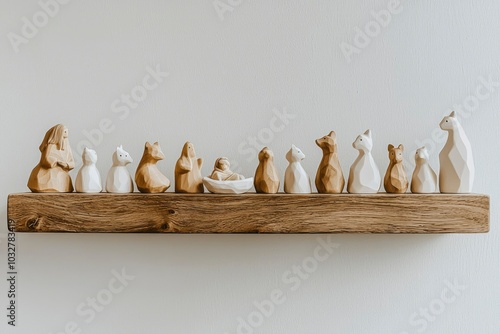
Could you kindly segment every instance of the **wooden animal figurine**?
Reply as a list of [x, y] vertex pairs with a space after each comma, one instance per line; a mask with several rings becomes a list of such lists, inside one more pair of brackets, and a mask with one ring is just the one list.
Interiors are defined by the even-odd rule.
[[291, 194], [306, 193], [312, 193], [312, 188], [310, 178], [309, 176], [302, 166], [301, 161], [306, 157], [303, 153], [299, 148], [292, 144], [292, 148], [287, 152], [286, 159], [288, 160], [289, 164], [285, 172], [284, 185], [284, 191]]
[[275, 194], [279, 191], [280, 180], [277, 169], [274, 163], [274, 154], [268, 147], [264, 147], [259, 153], [258, 157], [259, 159], [259, 164], [256, 170], [254, 180], [254, 186], [257, 193]]
[[323, 150], [323, 157], [318, 168], [315, 181], [316, 186], [319, 193], [326, 193], [331, 194], [342, 193], [344, 188], [345, 182], [341, 166], [339, 160], [337, 146], [336, 133], [332, 130], [329, 134], [315, 141], [318, 146]]
[[350, 168], [347, 189], [348, 193], [376, 193], [379, 191], [381, 184], [381, 177], [380, 172], [371, 153], [373, 147], [373, 143], [371, 130], [367, 130], [356, 138], [352, 145], [355, 149], [359, 151], [359, 155]]
[[471, 145], [466, 135], [464, 130], [456, 117], [455, 112], [453, 112], [448, 116], [444, 117], [440, 124], [441, 129], [448, 132], [448, 136], [447, 141], [444, 146], [439, 155], [440, 164], [439, 179], [439, 185], [441, 193], [470, 193], [473, 187], [475, 172], [475, 168], [473, 158]]
[[43, 140], [39, 148], [41, 155], [39, 163], [32, 171], [27, 184], [30, 190], [35, 193], [50, 192], [73, 192], [73, 187], [71, 178], [69, 173], [75, 166], [74, 160], [68, 138], [68, 130], [63, 124], [58, 124], [47, 131]]
[[214, 165], [214, 169], [210, 177], [211, 179], [221, 181], [225, 181], [244, 180], [245, 178], [244, 176], [233, 172], [230, 169], [230, 163], [228, 158], [224, 157], [217, 159]]
[[429, 154], [425, 146], [416, 150], [415, 158], [416, 166], [412, 176], [411, 187], [411, 193], [435, 193], [437, 190], [437, 176], [432, 168], [429, 163]]
[[85, 147], [82, 156], [83, 165], [78, 172], [75, 184], [75, 191], [82, 193], [100, 193], [102, 189], [101, 177], [99, 171], [96, 166], [97, 158], [96, 151]]
[[404, 148], [401, 143], [398, 147], [394, 147], [392, 144], [388, 144], [389, 158], [390, 162], [384, 179], [384, 186], [387, 193], [404, 193], [407, 191], [409, 183], [407, 177], [403, 163], [403, 154]]
[[126, 166], [133, 161], [132, 157], [120, 145], [113, 154], [113, 165], [110, 169], [107, 176], [106, 183], [106, 191], [110, 193], [130, 193], [134, 191], [134, 185], [130, 174]]
[[183, 147], [181, 155], [176, 164], [175, 169], [175, 193], [204, 193], [204, 188], [201, 173], [202, 164], [203, 162], [201, 158], [197, 158], [193, 144], [190, 142], [186, 142]]
[[161, 193], [166, 191], [170, 186], [170, 180], [164, 175], [160, 171], [157, 166], [157, 162], [164, 159], [165, 157], [160, 147], [158, 142], [156, 142], [152, 145], [148, 142], [146, 142], [143, 155], [135, 174], [135, 179], [138, 190], [143, 193]]

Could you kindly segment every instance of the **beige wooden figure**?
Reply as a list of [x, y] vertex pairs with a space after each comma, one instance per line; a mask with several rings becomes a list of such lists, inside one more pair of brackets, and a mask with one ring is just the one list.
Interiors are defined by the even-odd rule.
[[415, 158], [416, 166], [412, 176], [411, 187], [411, 193], [433, 193], [437, 191], [437, 176], [432, 168], [429, 163], [429, 154], [425, 146], [416, 150]]
[[455, 112], [453, 112], [448, 116], [444, 117], [440, 124], [441, 129], [448, 132], [448, 136], [447, 141], [444, 146], [439, 155], [440, 164], [439, 181], [439, 188], [442, 193], [468, 193], [472, 192], [475, 174], [475, 168], [471, 145], [467, 136], [463, 128], [456, 117]]
[[181, 155], [176, 164], [175, 169], [175, 193], [204, 193], [204, 188], [201, 174], [202, 162], [203, 162], [201, 158], [197, 158], [193, 144], [190, 142], [186, 142], [183, 147]]
[[264, 147], [260, 152], [258, 156], [259, 160], [259, 164], [256, 170], [254, 181], [254, 186], [257, 193], [261, 193], [274, 194], [278, 192], [280, 183], [280, 180], [277, 169], [274, 163], [274, 154], [268, 147]]
[[170, 180], [165, 175], [161, 173], [157, 166], [157, 162], [164, 159], [165, 157], [160, 147], [158, 142], [156, 142], [152, 145], [148, 142], [146, 142], [144, 152], [135, 174], [135, 179], [138, 190], [143, 193], [161, 193], [166, 191], [170, 186]]
[[75, 166], [75, 164], [68, 138], [68, 130], [63, 124], [58, 124], [47, 131], [43, 140], [39, 148], [41, 155], [40, 162], [32, 171], [28, 181], [28, 186], [31, 191], [36, 193], [45, 192], [73, 192], [73, 185], [69, 173]]
[[409, 183], [407, 177], [403, 163], [403, 154], [404, 148], [402, 144], [395, 148], [392, 144], [388, 145], [389, 157], [390, 162], [384, 179], [384, 186], [387, 193], [404, 193], [407, 191]]
[[225, 157], [222, 157], [217, 159], [214, 165], [214, 169], [210, 177], [211, 179], [216, 180], [223, 181], [227, 181], [242, 180], [246, 178], [242, 175], [235, 173], [230, 170], [230, 164], [229, 159]]
[[318, 168], [315, 181], [317, 189], [319, 193], [326, 193], [331, 194], [340, 193], [344, 190], [345, 181], [339, 160], [337, 146], [336, 133], [332, 130], [328, 135], [316, 140], [316, 144], [323, 150], [323, 157]]

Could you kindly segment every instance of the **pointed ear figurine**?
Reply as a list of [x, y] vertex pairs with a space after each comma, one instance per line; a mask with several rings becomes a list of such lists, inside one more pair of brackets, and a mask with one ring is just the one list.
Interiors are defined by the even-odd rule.
[[350, 168], [347, 190], [350, 193], [376, 193], [379, 191], [381, 184], [381, 177], [380, 172], [371, 153], [373, 143], [371, 130], [367, 130], [356, 138], [352, 145], [355, 149], [359, 151], [359, 155]]
[[135, 174], [135, 179], [138, 190], [143, 193], [161, 193], [166, 191], [170, 186], [170, 180], [165, 175], [161, 173], [157, 166], [157, 162], [164, 159], [165, 157], [157, 141], [152, 145], [148, 142], [146, 142], [144, 152]]
[[110, 169], [107, 176], [106, 183], [106, 191], [110, 193], [130, 193], [134, 191], [134, 185], [130, 174], [126, 166], [134, 161], [133, 160], [129, 153], [124, 150], [122, 146], [119, 146], [113, 154], [113, 165]]
[[455, 116], [455, 111], [448, 116], [444, 117], [440, 124], [441, 129], [448, 132], [448, 136], [447, 141], [444, 146], [439, 155], [440, 164], [439, 179], [439, 188], [442, 193], [468, 193], [472, 192], [475, 174], [475, 168], [471, 145], [465, 132], [459, 121]]
[[328, 135], [316, 140], [316, 144], [323, 150], [323, 157], [319, 165], [316, 176], [315, 183], [319, 193], [337, 194], [342, 192], [344, 188], [345, 182], [341, 166], [339, 161], [336, 137], [335, 131], [331, 131]]
[[175, 193], [203, 193], [204, 189], [201, 171], [203, 161], [201, 158], [197, 158], [196, 155], [194, 145], [189, 141], [184, 144], [181, 155], [177, 161], [175, 168]]
[[389, 158], [390, 162], [384, 179], [384, 186], [387, 193], [404, 193], [407, 191], [409, 183], [407, 177], [403, 163], [403, 145], [399, 145], [396, 149], [393, 145], [389, 145]]
[[292, 144], [292, 147], [286, 156], [287, 160], [289, 161], [289, 165], [285, 172], [284, 189], [286, 193], [295, 194], [302, 193], [311, 193], [312, 191], [311, 182], [309, 176], [302, 166], [300, 162], [306, 157], [299, 148]]
[[452, 111], [449, 116], [450, 117], [456, 118], [456, 114], [455, 111]]
[[78, 172], [75, 184], [75, 191], [82, 193], [100, 193], [102, 189], [101, 177], [99, 171], [96, 166], [97, 159], [97, 155], [96, 151], [85, 147], [82, 156], [83, 165]]
[[269, 148], [265, 147], [260, 151], [258, 156], [259, 160], [259, 164], [256, 170], [254, 180], [254, 186], [257, 193], [274, 194], [278, 192], [280, 183], [280, 179], [276, 168], [274, 162], [274, 154]]
[[432, 168], [429, 163], [429, 154], [425, 146], [420, 148], [416, 150], [415, 158], [416, 166], [412, 176], [411, 187], [411, 193], [435, 193], [437, 190], [437, 176]]
[[69, 173], [75, 166], [75, 164], [68, 138], [68, 128], [61, 124], [58, 124], [48, 130], [39, 148], [41, 155], [39, 163], [31, 172], [28, 182], [28, 186], [31, 191], [36, 193], [49, 192], [73, 192], [73, 187], [71, 178]]

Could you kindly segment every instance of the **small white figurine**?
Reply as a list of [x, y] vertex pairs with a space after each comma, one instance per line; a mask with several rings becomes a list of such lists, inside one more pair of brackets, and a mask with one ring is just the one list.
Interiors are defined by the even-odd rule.
[[466, 135], [464, 130], [456, 117], [454, 110], [449, 116], [444, 117], [440, 124], [440, 128], [448, 132], [448, 139], [439, 156], [440, 163], [439, 182], [439, 186], [441, 193], [471, 193], [475, 174], [475, 168], [473, 158], [471, 145]]
[[293, 144], [286, 156], [287, 161], [288, 160], [289, 164], [285, 172], [284, 185], [284, 191], [289, 194], [310, 193], [312, 192], [312, 188], [310, 178], [309, 176], [300, 163], [305, 157], [304, 153], [300, 149]]
[[134, 191], [134, 185], [130, 174], [126, 167], [129, 163], [133, 162], [132, 158], [120, 145], [113, 154], [113, 165], [110, 169], [107, 176], [106, 185], [106, 191], [110, 193], [130, 193]]
[[435, 193], [437, 190], [437, 176], [432, 168], [429, 163], [429, 154], [425, 146], [420, 148], [416, 150], [415, 158], [416, 166], [412, 176], [411, 187], [411, 193]]
[[373, 143], [371, 130], [367, 130], [363, 134], [359, 135], [353, 143], [353, 147], [359, 151], [359, 155], [350, 168], [347, 190], [350, 193], [376, 193], [379, 191], [381, 184], [381, 179], [380, 172], [372, 156], [371, 151], [373, 147]]
[[77, 175], [75, 186], [76, 191], [82, 193], [98, 193], [102, 191], [102, 187], [101, 178], [99, 171], [96, 166], [97, 158], [96, 151], [85, 147], [82, 156], [83, 165], [80, 169]]

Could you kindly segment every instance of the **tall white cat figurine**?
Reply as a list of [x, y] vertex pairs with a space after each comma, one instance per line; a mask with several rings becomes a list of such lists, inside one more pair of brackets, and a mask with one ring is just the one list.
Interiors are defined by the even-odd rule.
[[130, 193], [134, 191], [134, 186], [132, 178], [126, 166], [133, 161], [132, 157], [120, 145], [113, 154], [113, 165], [110, 169], [107, 176], [106, 185], [106, 191], [110, 193]]
[[448, 132], [448, 138], [446, 143], [439, 155], [440, 164], [439, 181], [439, 185], [441, 193], [471, 193], [475, 174], [475, 168], [473, 158], [471, 145], [466, 135], [464, 130], [456, 117], [454, 110], [450, 115], [444, 117], [440, 124], [440, 128]]
[[85, 193], [98, 193], [102, 191], [102, 187], [101, 178], [99, 171], [96, 166], [97, 158], [96, 151], [85, 147], [82, 156], [83, 165], [78, 172], [76, 180], [75, 185], [76, 192]]
[[437, 190], [437, 176], [432, 168], [429, 163], [429, 154], [425, 146], [420, 148], [416, 150], [415, 158], [416, 166], [412, 176], [411, 187], [411, 193], [435, 193]]
[[373, 147], [373, 143], [371, 130], [367, 130], [363, 134], [359, 135], [353, 143], [353, 147], [359, 151], [359, 155], [350, 168], [347, 190], [350, 193], [376, 193], [379, 191], [381, 184], [381, 177], [379, 169], [376, 164], [371, 153]]
[[285, 172], [284, 187], [284, 191], [289, 194], [308, 193], [312, 193], [312, 188], [310, 178], [309, 176], [300, 163], [305, 157], [302, 151], [293, 144], [292, 147], [288, 153], [287, 152], [286, 159], [288, 160], [289, 164]]

